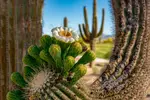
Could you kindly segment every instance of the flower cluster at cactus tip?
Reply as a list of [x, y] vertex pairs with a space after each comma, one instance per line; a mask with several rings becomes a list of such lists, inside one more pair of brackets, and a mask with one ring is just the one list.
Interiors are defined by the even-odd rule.
[[[84, 65], [94, 60], [95, 58], [95, 54], [90, 50], [83, 51], [83, 47], [81, 42], [80, 44], [80, 41], [78, 41], [79, 36], [70, 28], [65, 27], [65, 28], [61, 27], [57, 27], [51, 30], [53, 35], [52, 37], [48, 35], [43, 35], [40, 40], [40, 44], [39, 46], [35, 45], [30, 46], [28, 49], [28, 53], [24, 56], [23, 61], [23, 63], [27, 66], [24, 66], [23, 74], [22, 76], [19, 72], [15, 72], [11, 74], [11, 79], [18, 87], [20, 87], [15, 90], [9, 91], [7, 95], [7, 100], [47, 100], [50, 98], [54, 98], [55, 93], [60, 96], [60, 92], [59, 95], [57, 92], [61, 90], [57, 86], [58, 84], [63, 86], [63, 84], [67, 84], [71, 86], [75, 85], [78, 80], [83, 76], [86, 74], [87, 69], [88, 68]], [[83, 53], [83, 56], [77, 61], [75, 61], [75, 59], [79, 54]]]
[[53, 37], [54, 37], [59, 40], [66, 42], [71, 42], [71, 43], [78, 40], [79, 38], [79, 37], [76, 33], [75, 31], [70, 28], [66, 27], [62, 28], [64, 27], [57, 27], [53, 29], [52, 28], [52, 33]]

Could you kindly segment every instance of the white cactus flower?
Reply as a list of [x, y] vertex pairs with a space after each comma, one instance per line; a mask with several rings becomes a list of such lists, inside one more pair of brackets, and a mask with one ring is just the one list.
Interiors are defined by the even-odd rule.
[[62, 28], [64, 27], [57, 27], [53, 29], [52, 28], [52, 33], [53, 37], [55, 37], [57, 39], [67, 43], [69, 42], [70, 43], [77, 41], [79, 38], [79, 36], [75, 33], [77, 32], [75, 32], [70, 28], [66, 27]]

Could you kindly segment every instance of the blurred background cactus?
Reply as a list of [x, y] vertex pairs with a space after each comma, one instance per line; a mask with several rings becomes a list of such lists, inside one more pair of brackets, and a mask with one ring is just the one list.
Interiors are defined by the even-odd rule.
[[63, 22], [64, 26], [64, 27], [68, 27], [68, 20], [66, 16], [64, 19], [64, 24]]
[[90, 49], [94, 51], [95, 53], [95, 46], [96, 42], [95, 39], [101, 36], [103, 32], [104, 24], [104, 22], [105, 12], [103, 8], [102, 13], [102, 19], [101, 26], [99, 32], [98, 31], [98, 27], [97, 29], [98, 25], [97, 12], [97, 2], [98, 1], [94, 0], [93, 7], [93, 18], [92, 25], [92, 29], [91, 33], [89, 29], [88, 16], [86, 7], [84, 7], [84, 18], [85, 24], [80, 25], [79, 23], [79, 30], [82, 38], [85, 42], [90, 44]]
[[[80, 25], [79, 23], [79, 28], [80, 34], [84, 42], [88, 43], [89, 45], [90, 43], [90, 49], [95, 52], [96, 38], [100, 37], [102, 35], [104, 26], [104, 22], [105, 12], [103, 8], [102, 13], [102, 19], [101, 26], [99, 32], [98, 31], [98, 27], [97, 29], [98, 25], [97, 12], [97, 2], [98, 1], [94, 0], [93, 5], [93, 18], [92, 25], [92, 29], [91, 33], [89, 29], [88, 16], [86, 7], [84, 7], [84, 18], [85, 24]], [[90, 66], [91, 68], [93, 64], [93, 63], [91, 61]], [[81, 27], [82, 25], [82, 29]]]
[[26, 53], [26, 51], [29, 45], [38, 43], [38, 41], [42, 34], [42, 26], [41, 21], [42, 15], [43, 1], [45, 0], [0, 0], [0, 10], [1, 8], [0, 15], [0, 100], [5, 100], [7, 91], [12, 88], [11, 82], [9, 79], [10, 74], [15, 71], [21, 72], [22, 71], [22, 67], [20, 66], [23, 66], [22, 62], [22, 58]]

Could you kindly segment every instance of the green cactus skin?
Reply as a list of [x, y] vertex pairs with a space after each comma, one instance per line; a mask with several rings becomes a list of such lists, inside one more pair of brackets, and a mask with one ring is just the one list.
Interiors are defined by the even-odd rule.
[[49, 47], [52, 43], [52, 38], [48, 35], [43, 35], [40, 39], [40, 43], [43, 48], [49, 48]]
[[75, 43], [71, 44], [70, 49], [67, 55], [75, 57], [81, 53], [82, 51], [82, 47], [80, 43], [78, 42], [73, 42]]
[[24, 56], [22, 61], [23, 61], [24, 64], [28, 65], [34, 69], [38, 68], [40, 66], [40, 62], [39, 62], [35, 59], [29, 55], [28, 54]]
[[86, 64], [92, 61], [96, 58], [96, 56], [94, 52], [90, 50], [87, 50], [81, 58], [77, 63], [78, 64]]
[[60, 40], [57, 40], [57, 44], [61, 47], [62, 53], [62, 57], [66, 54], [64, 53], [68, 53], [66, 52], [69, 47], [70, 47], [71, 43], [67, 42], [69, 43], [66, 43]]
[[56, 44], [52, 44], [49, 49], [49, 52], [52, 57], [56, 63], [57, 68], [58, 67], [62, 67], [62, 63], [61, 54], [61, 50], [60, 46]]
[[35, 45], [33, 45], [29, 47], [28, 50], [28, 54], [35, 59], [36, 59], [37, 62], [42, 63], [42, 62], [39, 56], [40, 50], [40, 48]]
[[31, 81], [31, 77], [34, 77], [32, 76], [36, 73], [35, 72], [31, 67], [27, 66], [25, 66], [23, 70], [24, 75], [24, 79], [27, 81]]
[[[15, 95], [17, 95], [15, 91], [10, 91], [7, 96], [7, 100], [14, 100], [14, 99], [18, 100], [29, 99], [38, 100], [40, 99], [45, 100], [49, 99], [56, 100], [72, 100], [71, 98], [73, 97], [70, 97], [74, 95], [73, 100], [82, 100], [85, 96], [86, 95], [82, 96], [83, 94], [78, 93], [78, 95], [77, 96], [73, 89], [71, 91], [70, 87], [76, 84], [79, 79], [84, 75], [86, 74], [86, 70], [87, 70], [86, 66], [84, 64], [89, 62], [90, 61], [94, 60], [92, 54], [89, 50], [83, 55], [86, 56], [81, 58], [82, 59], [79, 63], [75, 63], [75, 57], [81, 53], [82, 53], [82, 47], [80, 43], [75, 41], [66, 47], [66, 51], [62, 52], [62, 49], [58, 41], [58, 40], [47, 35], [45, 37], [45, 35], [41, 37], [40, 42], [40, 46], [33, 45], [28, 48], [28, 52], [29, 53], [24, 56], [23, 61], [26, 66], [24, 68], [23, 73], [23, 77], [20, 73], [16, 72], [12, 73], [11, 78], [11, 79], [16, 85], [20, 87], [21, 90], [20, 90], [23, 94], [23, 98], [18, 97]], [[84, 61], [85, 57], [89, 58], [91, 60], [85, 60]], [[62, 85], [65, 83], [69, 84], [68, 86]], [[73, 68], [75, 70], [70, 70]]]
[[74, 68], [73, 72], [74, 76], [73, 74], [72, 78], [70, 82], [71, 85], [72, 83], [72, 85], [76, 83], [76, 81], [80, 79], [81, 77], [85, 75], [87, 71], [87, 67], [82, 64], [78, 64], [80, 65], [76, 65], [75, 70]]
[[26, 100], [23, 98], [23, 94], [22, 91], [18, 90], [12, 90], [14, 91], [9, 91], [7, 94], [6, 99], [9, 100]]
[[75, 60], [74, 57], [70, 56], [68, 56], [64, 59], [63, 64], [64, 62], [64, 67], [63, 74], [66, 75], [74, 65], [75, 64]]
[[48, 50], [43, 49], [40, 53], [39, 55], [41, 59], [42, 59], [47, 62], [51, 65], [52, 65], [56, 64], [54, 63], [54, 59], [52, 57], [49, 53]]
[[14, 83], [23, 88], [24, 87], [28, 84], [27, 83], [19, 72], [15, 72], [11, 74], [11, 79]]

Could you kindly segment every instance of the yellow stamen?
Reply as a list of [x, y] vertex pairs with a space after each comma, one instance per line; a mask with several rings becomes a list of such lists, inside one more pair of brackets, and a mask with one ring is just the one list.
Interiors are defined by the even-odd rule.
[[72, 37], [72, 33], [71, 33], [67, 31], [60, 31], [59, 34], [60, 36], [64, 36], [68, 38], [71, 37]]

